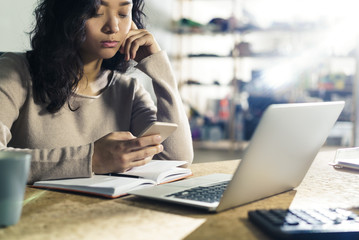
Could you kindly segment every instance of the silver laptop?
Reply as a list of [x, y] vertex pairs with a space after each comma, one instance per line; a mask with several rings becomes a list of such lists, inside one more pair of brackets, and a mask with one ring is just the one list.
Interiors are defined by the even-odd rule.
[[[197, 207], [212, 211], [220, 211], [244, 204], [293, 189], [299, 185], [304, 177], [318, 152], [326, 140], [330, 131], [337, 120], [344, 106], [344, 102], [322, 102], [318, 103], [273, 104], [266, 109], [237, 169], [233, 175], [225, 174], [211, 174], [206, 176], [196, 177], [176, 182], [137, 190], [129, 192], [134, 195]], [[215, 196], [218, 191], [220, 196]]]

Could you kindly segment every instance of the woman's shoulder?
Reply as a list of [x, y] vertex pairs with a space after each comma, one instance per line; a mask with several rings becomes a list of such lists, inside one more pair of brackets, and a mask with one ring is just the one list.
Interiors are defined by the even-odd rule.
[[5, 52], [7, 53], [3, 53], [0, 57], [0, 69], [2, 74], [12, 74], [16, 73], [22, 75], [29, 75], [28, 64], [27, 58], [26, 57], [26, 53], [14, 52]]
[[13, 66], [20, 65], [28, 65], [27, 59], [26, 57], [26, 53], [22, 52], [4, 52], [6, 53], [2, 53], [0, 57], [0, 64], [3, 65], [15, 65]]
[[32, 81], [29, 81], [31, 77], [30, 76], [29, 67], [28, 62], [26, 57], [26, 53], [6, 52], [7, 53], [3, 53], [0, 57], [0, 78], [1, 84], [5, 84], [5, 83], [13, 85], [17, 84], [21, 84], [22, 86], [26, 85], [26, 86]]

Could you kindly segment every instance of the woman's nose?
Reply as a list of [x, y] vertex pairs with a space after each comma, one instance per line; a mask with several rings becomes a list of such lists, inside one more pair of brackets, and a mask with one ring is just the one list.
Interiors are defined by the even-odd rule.
[[119, 31], [119, 22], [117, 17], [113, 16], [109, 17], [104, 27], [104, 32], [109, 34], [116, 33]]

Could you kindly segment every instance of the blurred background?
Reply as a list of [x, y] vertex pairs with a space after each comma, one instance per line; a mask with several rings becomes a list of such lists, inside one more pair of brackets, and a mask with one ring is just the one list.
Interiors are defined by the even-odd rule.
[[[358, 103], [357, 91], [359, 78], [357, 72], [359, 62], [358, 51], [359, 44], [357, 27], [359, 2], [354, 0], [180, 0], [146, 0], [145, 12], [147, 16], [147, 28], [153, 33], [163, 49], [169, 54], [178, 82], [178, 86], [184, 102], [191, 127], [195, 150], [195, 157], [199, 161], [239, 158], [255, 129], [266, 107], [274, 103], [288, 103], [342, 100], [346, 102], [345, 108], [327, 140], [326, 145], [348, 147], [357, 146], [359, 142]], [[2, 34], [0, 41], [0, 52], [9, 51], [23, 51], [29, 49], [29, 39], [26, 32], [30, 30], [33, 23], [33, 12], [36, 0], [21, 0], [20, 2], [4, 1], [0, 10], [0, 30]], [[144, 84], [149, 84], [145, 79]]]
[[148, 27], [155, 33], [161, 45], [169, 54], [179, 82], [179, 86], [189, 119], [196, 153], [210, 157], [218, 158], [218, 153], [228, 159], [234, 158], [243, 150], [250, 139], [266, 107], [274, 103], [283, 103], [329, 101], [342, 100], [346, 102], [345, 108], [327, 140], [326, 145], [348, 147], [357, 145], [358, 141], [357, 113], [358, 101], [356, 97], [358, 58], [358, 31], [355, 26], [359, 17], [356, 13], [359, 6], [359, 2], [352, 0], [234, 0], [183, 0], [161, 1], [152, 0], [147, 2]]

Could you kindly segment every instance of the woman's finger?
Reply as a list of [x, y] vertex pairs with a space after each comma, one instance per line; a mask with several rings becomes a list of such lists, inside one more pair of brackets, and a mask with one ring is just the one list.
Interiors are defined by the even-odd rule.
[[115, 171], [126, 171], [132, 168], [132, 167], [141, 166], [149, 162], [153, 157], [155, 155], [159, 153], [163, 150], [163, 147], [160, 143], [159, 145], [148, 147], [147, 148], [128, 153], [124, 154], [120, 159], [119, 158], [116, 164], [119, 167], [114, 167], [118, 170]]
[[128, 38], [139, 33], [141, 31], [137, 29], [132, 29], [132, 26], [130, 30], [127, 34], [125, 38], [122, 42], [120, 46], [119, 50], [121, 54], [125, 54], [125, 49], [126, 43]]
[[140, 47], [149, 45], [148, 41], [149, 43], [148, 35], [144, 33], [145, 34], [137, 35], [135, 36], [139, 38], [135, 38], [131, 39], [131, 42], [129, 46], [129, 52], [128, 52], [131, 59], [135, 59], [138, 51], [140, 48]]
[[128, 35], [123, 45], [123, 54], [127, 55], [126, 56], [126, 60], [133, 59], [135, 58], [137, 52], [140, 47], [146, 45], [146, 44], [148, 40], [147, 38], [148, 32], [144, 30], [140, 31], [132, 31], [132, 33]]
[[163, 146], [160, 144], [152, 146], [151, 146], [134, 151], [126, 153], [124, 157], [126, 159], [131, 159], [130, 162], [138, 161], [155, 155], [163, 151]]
[[133, 133], [130, 132], [127, 132], [123, 131], [124, 132], [113, 132], [105, 136], [106, 138], [114, 140], [129, 140], [137, 138], [131, 134]]
[[129, 141], [122, 141], [117, 144], [122, 144], [124, 149], [127, 149], [127, 152], [131, 152], [134, 151], [150, 146], [152, 146], [160, 144], [162, 141], [162, 137], [159, 135], [150, 135], [152, 136], [148, 136], [136, 138]]

